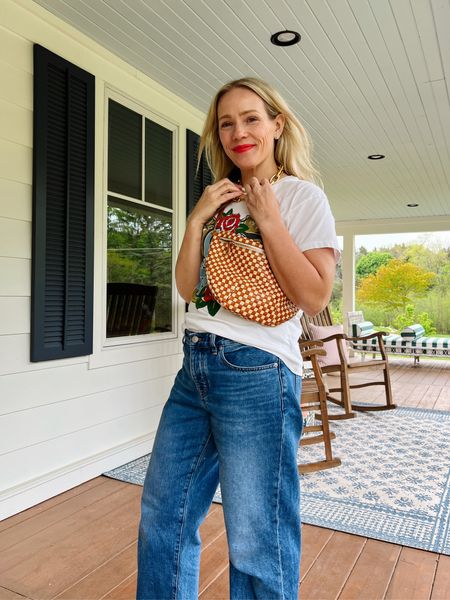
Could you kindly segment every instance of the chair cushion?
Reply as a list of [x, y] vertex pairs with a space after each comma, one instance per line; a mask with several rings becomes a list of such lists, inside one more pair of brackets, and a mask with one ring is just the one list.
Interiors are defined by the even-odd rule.
[[417, 339], [411, 341], [411, 346], [417, 348], [429, 350], [448, 350], [450, 347], [450, 338], [434, 337], [429, 336], [427, 337], [421, 337]]
[[[318, 361], [321, 367], [340, 364], [340, 359], [336, 340], [323, 343], [323, 348], [327, 354], [323, 356], [318, 356]], [[324, 326], [320, 326], [310, 323], [309, 327], [314, 340], [321, 340], [331, 335], [339, 333], [343, 333], [343, 329], [342, 325]], [[347, 362], [349, 358], [347, 347], [345, 341], [343, 345], [344, 352]]]
[[357, 323], [353, 324], [352, 329], [352, 333], [353, 337], [358, 337], [368, 335], [368, 334], [373, 332], [374, 331], [374, 327], [372, 322], [368, 321], [364, 321]]
[[314, 426], [315, 424], [315, 411], [309, 411], [301, 413], [303, 414], [303, 427]]
[[425, 335], [425, 330], [423, 326], [419, 324], [414, 324], [412, 325], [404, 328], [401, 332], [401, 336], [404, 337], [410, 338], [417, 339]]
[[411, 343], [413, 338], [403, 337], [397, 334], [391, 334], [382, 337], [383, 339], [386, 351], [393, 354], [411, 354], [412, 350]]

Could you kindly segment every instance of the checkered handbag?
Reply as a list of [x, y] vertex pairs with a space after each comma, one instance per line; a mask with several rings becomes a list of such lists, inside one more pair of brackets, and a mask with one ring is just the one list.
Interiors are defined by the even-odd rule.
[[244, 237], [232, 232], [214, 231], [206, 260], [206, 271], [209, 289], [216, 300], [222, 307], [247, 319], [255, 321], [267, 326], [276, 326], [292, 318], [300, 309], [288, 299], [280, 287], [272, 271], [264, 250], [263, 245], [260, 241]]

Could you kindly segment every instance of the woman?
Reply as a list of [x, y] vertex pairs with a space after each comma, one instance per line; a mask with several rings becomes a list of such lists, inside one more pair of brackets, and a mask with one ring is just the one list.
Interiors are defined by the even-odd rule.
[[204, 150], [217, 181], [206, 188], [189, 218], [175, 271], [178, 290], [190, 307], [185, 320], [184, 361], [161, 418], [144, 487], [139, 542], [138, 599], [197, 599], [200, 550], [199, 530], [220, 481], [230, 560], [230, 595], [232, 599], [294, 599], [298, 596], [300, 547], [299, 483], [296, 456], [303, 423], [299, 401], [301, 386], [301, 358], [297, 342], [301, 332], [298, 316], [275, 327], [264, 326], [221, 308], [208, 288], [204, 263], [213, 229], [232, 231], [248, 237], [261, 237], [271, 268], [286, 296], [309, 315], [319, 312], [329, 301], [339, 251], [331, 212], [323, 191], [314, 184], [307, 134], [278, 93], [267, 84], [251, 77], [228, 83], [219, 90], [210, 107], [199, 148]]

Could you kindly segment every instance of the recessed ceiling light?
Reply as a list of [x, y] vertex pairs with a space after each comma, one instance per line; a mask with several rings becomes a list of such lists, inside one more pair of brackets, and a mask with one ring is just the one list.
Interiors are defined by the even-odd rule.
[[377, 160], [384, 159], [385, 157], [385, 155], [379, 154], [371, 154], [373, 155], [369, 155], [367, 158], [371, 160]]
[[290, 30], [283, 30], [285, 31], [280, 31], [272, 35], [270, 39], [273, 44], [279, 46], [288, 46], [296, 44], [300, 41], [301, 35], [297, 32]]
[[417, 203], [408, 203], [407, 206], [410, 207], [417, 207], [420, 205]]

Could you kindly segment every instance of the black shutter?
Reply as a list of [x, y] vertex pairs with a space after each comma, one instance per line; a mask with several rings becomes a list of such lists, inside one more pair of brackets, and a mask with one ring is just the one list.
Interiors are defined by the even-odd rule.
[[189, 215], [206, 186], [211, 184], [214, 180], [213, 176], [208, 166], [205, 156], [203, 155], [197, 173], [198, 147], [199, 149], [200, 136], [188, 129], [186, 142], [187, 148], [187, 183], [186, 206], [186, 214]]
[[31, 314], [31, 362], [92, 354], [93, 294], [93, 249], [94, 223], [93, 219], [94, 177], [94, 117], [95, 77], [40, 46], [34, 45], [34, 107], [32, 283]]

